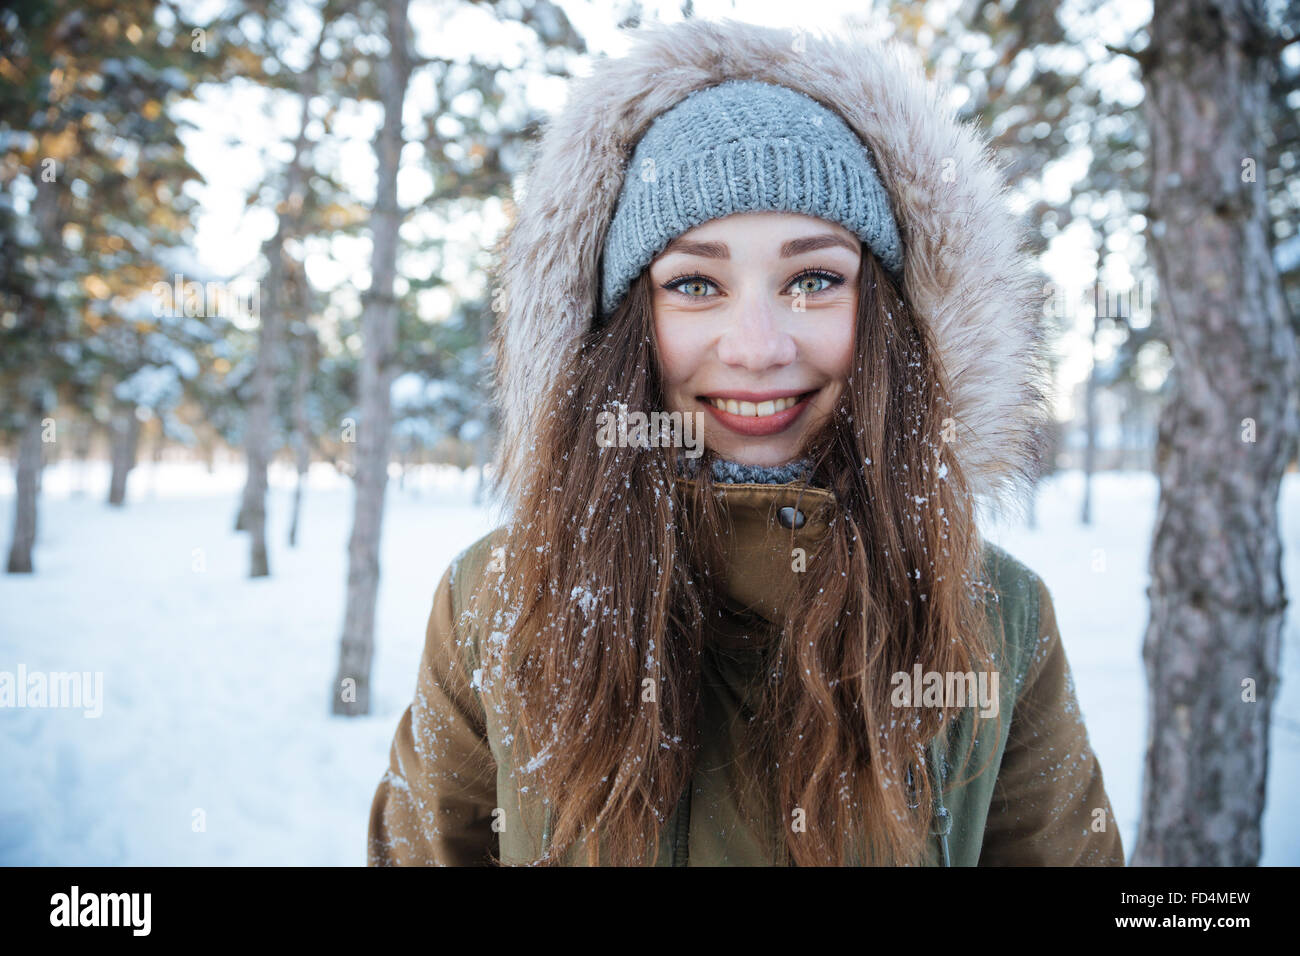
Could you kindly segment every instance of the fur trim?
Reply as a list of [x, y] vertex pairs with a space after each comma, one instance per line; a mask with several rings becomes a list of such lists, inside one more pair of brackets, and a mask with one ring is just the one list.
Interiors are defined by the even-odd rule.
[[494, 331], [496, 398], [503, 416], [498, 475], [512, 504], [530, 469], [531, 422], [556, 373], [596, 315], [600, 252], [633, 147], [650, 122], [693, 90], [736, 77], [779, 83], [806, 94], [839, 113], [871, 149], [894, 208], [904, 245], [903, 285], [915, 311], [931, 328], [952, 387], [958, 460], [978, 496], [995, 508], [1023, 509], [1039, 469], [1039, 434], [1048, 414], [1044, 334], [1035, 296], [1040, 276], [1021, 248], [1022, 226], [1008, 206], [1000, 168], [981, 133], [957, 120], [909, 50], [894, 42], [879, 43], [856, 25], [827, 38], [730, 20], [689, 20], [669, 25], [652, 23], [629, 32], [632, 45], [625, 56], [598, 60], [590, 77], [573, 81], [565, 108], [550, 121], [533, 151], [517, 216], [494, 250], [493, 281], [506, 303]]

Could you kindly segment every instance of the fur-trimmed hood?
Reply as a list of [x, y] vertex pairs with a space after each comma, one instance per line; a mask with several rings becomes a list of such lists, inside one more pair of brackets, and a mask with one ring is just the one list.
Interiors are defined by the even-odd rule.
[[534, 146], [515, 218], [497, 245], [493, 267], [494, 300], [503, 304], [494, 333], [496, 398], [502, 418], [498, 463], [503, 489], [514, 500], [529, 473], [537, 407], [597, 314], [601, 252], [633, 147], [653, 119], [695, 90], [736, 77], [790, 86], [836, 111], [872, 151], [893, 207], [904, 245], [903, 286], [914, 311], [931, 327], [952, 388], [957, 457], [977, 495], [993, 508], [1022, 508], [1039, 468], [1040, 432], [1048, 414], [1042, 313], [1035, 300], [1039, 274], [1021, 248], [1022, 226], [1008, 206], [999, 165], [976, 128], [960, 123], [907, 48], [870, 39], [860, 26], [839, 28], [831, 38], [727, 20], [688, 20], [673, 25], [651, 24], [631, 31], [632, 48], [624, 56], [598, 60], [591, 76], [573, 82], [567, 103]]

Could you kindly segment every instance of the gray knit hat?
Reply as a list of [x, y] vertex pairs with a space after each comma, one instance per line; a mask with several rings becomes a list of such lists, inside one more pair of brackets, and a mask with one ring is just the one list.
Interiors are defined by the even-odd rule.
[[797, 212], [839, 223], [860, 237], [886, 269], [897, 276], [902, 266], [902, 245], [888, 199], [867, 148], [837, 114], [807, 96], [783, 86], [752, 80], [732, 80], [694, 91], [654, 119], [633, 152], [603, 248], [601, 274], [601, 316], [608, 316], [623, 298], [632, 282], [675, 237], [702, 223], [735, 213], [766, 210]]

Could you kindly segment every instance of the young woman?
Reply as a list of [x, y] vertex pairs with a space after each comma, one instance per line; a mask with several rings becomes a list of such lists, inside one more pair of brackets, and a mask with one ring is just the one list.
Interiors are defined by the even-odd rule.
[[1079, 712], [1047, 589], [1033, 572], [977, 533], [974, 498], [1016, 506], [1036, 468], [1034, 440], [1046, 411], [1034, 283], [987, 147], [949, 111], [902, 52], [855, 35], [834, 41], [733, 22], [688, 22], [642, 28], [629, 55], [601, 62], [549, 128], [527, 178], [527, 194], [496, 259], [504, 302], [495, 341], [503, 434], [499, 471], [511, 521], [459, 555], [435, 594], [415, 698], [401, 719], [371, 813], [368, 858], [371, 865], [903, 865], [1124, 864], [1120, 835]]

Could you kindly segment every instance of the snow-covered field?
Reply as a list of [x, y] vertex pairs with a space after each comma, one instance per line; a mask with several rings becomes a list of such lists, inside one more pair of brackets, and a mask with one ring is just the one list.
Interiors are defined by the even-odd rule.
[[[231, 530], [243, 469], [179, 464], [143, 465], [133, 473], [124, 510], [103, 505], [108, 476], [99, 468], [84, 477], [85, 496], [71, 493], [79, 479], [61, 462], [45, 472], [35, 575], [0, 575], [0, 671], [103, 673], [102, 716], [87, 718], [80, 709], [0, 709], [0, 864], [254, 864], [356, 865], [364, 863], [368, 811], [397, 721], [412, 692], [433, 590], [451, 557], [495, 525], [493, 511], [470, 504], [476, 475], [428, 467], [403, 490], [390, 482], [384, 538], [372, 717], [337, 719], [328, 712], [341, 626], [352, 493], [349, 482], [324, 465], [313, 470], [296, 550], [286, 545], [293, 476], [273, 470], [269, 512], [272, 578], [248, 580], [248, 538]], [[991, 524], [985, 533], [1042, 575], [1051, 591], [1094, 748], [1129, 852], [1135, 843], [1147, 712], [1140, 644], [1146, 623], [1147, 552], [1157, 487], [1149, 474], [1105, 474], [1095, 481], [1093, 526], [1077, 524], [1081, 477], [1069, 472], [1046, 484], [1039, 500], [1037, 529]], [[1300, 823], [1289, 809], [1300, 788], [1300, 477], [1285, 482], [1282, 505], [1291, 611], [1284, 636], [1282, 689], [1274, 705], [1263, 864], [1300, 864]], [[7, 552], [12, 516], [12, 477], [0, 468], [0, 540]]]

